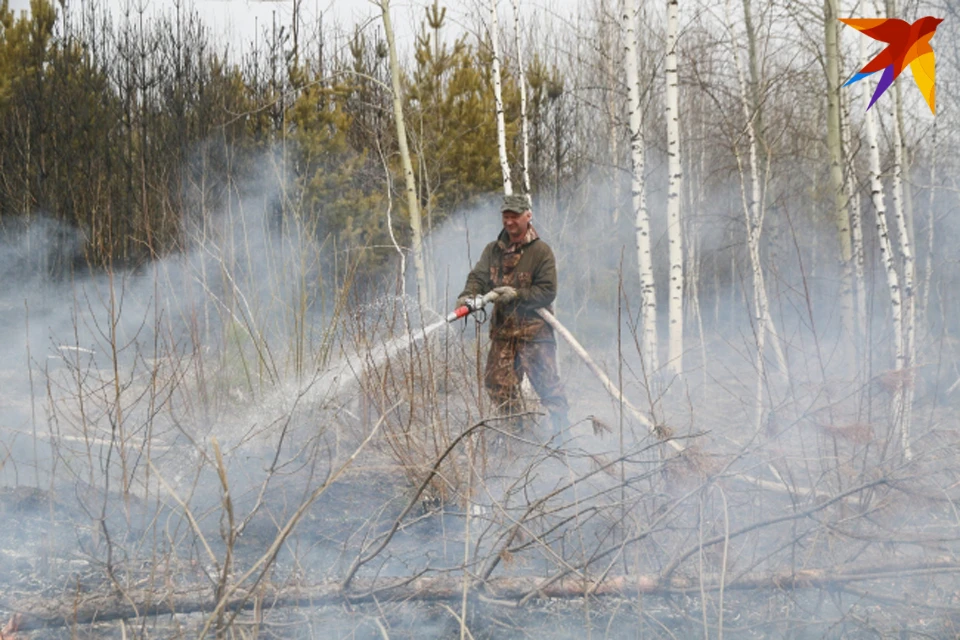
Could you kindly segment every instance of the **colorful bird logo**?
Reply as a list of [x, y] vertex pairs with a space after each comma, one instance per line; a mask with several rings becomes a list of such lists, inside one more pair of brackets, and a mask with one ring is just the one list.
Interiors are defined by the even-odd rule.
[[869, 19], [857, 18], [840, 20], [874, 39], [889, 45], [843, 85], [846, 86], [858, 81], [878, 71], [883, 71], [880, 81], [867, 108], [869, 109], [909, 64], [916, 83], [927, 101], [932, 113], [935, 113], [935, 54], [929, 42], [943, 19], [928, 16], [919, 19], [912, 24], [899, 19]]

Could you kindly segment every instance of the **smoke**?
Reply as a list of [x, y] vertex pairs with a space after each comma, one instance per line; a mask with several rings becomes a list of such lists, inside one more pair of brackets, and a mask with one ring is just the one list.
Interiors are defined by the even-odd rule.
[[[799, 196], [776, 200], [769, 208], [762, 255], [776, 334], [788, 356], [789, 370], [779, 370], [770, 350], [761, 382], [762, 430], [754, 426], [756, 328], [739, 184], [711, 184], [704, 210], [689, 212], [699, 274], [700, 335], [689, 288], [684, 376], [672, 378], [642, 369], [635, 335], [639, 310], [629, 190], [597, 178], [562, 202], [534, 202], [534, 225], [557, 254], [561, 278], [556, 312], [630, 401], [650, 416], [654, 432], [628, 415], [565, 344], [560, 346], [562, 375], [572, 407], [573, 427], [555, 440], [532, 424], [519, 435], [493, 420], [477, 430], [492, 437], [455, 439], [491, 412], [476, 377], [486, 344], [469, 323], [429, 334], [423, 329], [448, 310], [483, 248], [500, 231], [499, 198], [491, 197], [451, 214], [425, 241], [431, 273], [428, 309], [417, 307], [410, 273], [405, 296], [336, 291], [322, 232], [278, 211], [280, 185], [267, 176], [251, 181], [220, 212], [185, 224], [186, 250], [132, 271], [99, 272], [82, 267], [82, 240], [74, 231], [40, 217], [0, 238], [0, 276], [12, 284], [0, 293], [0, 441], [3, 445], [3, 501], [26, 514], [23, 536], [3, 542], [22, 551], [1, 567], [0, 579], [21, 587], [30, 572], [55, 583], [82, 578], [98, 585], [105, 568], [145, 580], [136, 563], [169, 567], [161, 577], [208, 587], [219, 580], [229, 548], [236, 564], [227, 575], [241, 575], [270, 547], [301, 505], [308, 505], [275, 559], [275, 583], [341, 579], [359, 557], [358, 583], [379, 586], [418, 575], [519, 577], [585, 583], [608, 576], [667, 573], [664, 590], [638, 605], [631, 599], [601, 603], [545, 599], [515, 613], [471, 598], [468, 622], [476, 631], [508, 624], [566, 638], [602, 627], [628, 638], [634, 618], [681, 635], [700, 633], [700, 620], [732, 606], [759, 628], [774, 629], [778, 623], [757, 613], [750, 595], [722, 597], [723, 585], [777, 584], [802, 550], [804, 570], [824, 572], [848, 565], [871, 569], [899, 558], [881, 546], [859, 544], [863, 538], [884, 540], [912, 563], [925, 559], [911, 545], [925, 528], [947, 537], [951, 527], [943, 514], [881, 488], [916, 478], [926, 496], [952, 487], [947, 421], [955, 409], [920, 394], [915, 439], [927, 461], [912, 469], [894, 454], [898, 440], [889, 412], [889, 339], [882, 276], [868, 267], [869, 324], [860, 354], [839, 331], [838, 281], [829, 219], [805, 220]], [[365, 604], [351, 614], [318, 609], [310, 614], [339, 632], [377, 635], [377, 619], [399, 635], [412, 628], [439, 638], [459, 632], [459, 624], [444, 607], [415, 601], [424, 594], [399, 590], [406, 605], [389, 604], [383, 617]], [[948, 290], [954, 278], [946, 245], [930, 295], [940, 311], [939, 357], [951, 349]], [[649, 191], [658, 284], [666, 281], [662, 188]], [[850, 623], [853, 605], [819, 612], [813, 631]], [[795, 597], [769, 596], [774, 605], [806, 613], [815, 599], [806, 592]], [[909, 585], [935, 592], [953, 584], [948, 575]], [[940, 366], [933, 382], [950, 389], [954, 369]], [[948, 215], [934, 215], [944, 239], [955, 236]], [[870, 581], [868, 591], [887, 598], [898, 590]], [[492, 447], [496, 430], [505, 436], [502, 450]], [[375, 427], [376, 437], [347, 464]], [[663, 178], [653, 162], [651, 185]], [[682, 605], [658, 596], [680, 594]]]

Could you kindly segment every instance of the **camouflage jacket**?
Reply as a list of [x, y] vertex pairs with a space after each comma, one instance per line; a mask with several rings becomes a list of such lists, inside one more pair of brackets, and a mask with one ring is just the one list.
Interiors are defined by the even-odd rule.
[[537, 308], [545, 308], [550, 311], [557, 292], [557, 274], [555, 257], [550, 247], [540, 239], [531, 224], [523, 241], [517, 244], [511, 244], [506, 231], [501, 231], [498, 239], [485, 247], [480, 258], [468, 276], [462, 296], [482, 295], [497, 287], [506, 285], [514, 287], [519, 295], [512, 303], [495, 305], [491, 327], [492, 338], [517, 339], [540, 341], [553, 341], [553, 331], [536, 313]]

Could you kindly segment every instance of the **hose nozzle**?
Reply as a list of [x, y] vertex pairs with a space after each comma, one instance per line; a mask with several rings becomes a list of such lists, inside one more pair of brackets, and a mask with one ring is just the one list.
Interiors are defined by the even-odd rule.
[[446, 318], [447, 322], [453, 322], [475, 312], [483, 310], [487, 303], [495, 301], [498, 296], [496, 292], [491, 291], [482, 296], [476, 296], [467, 300], [464, 304], [448, 314]]

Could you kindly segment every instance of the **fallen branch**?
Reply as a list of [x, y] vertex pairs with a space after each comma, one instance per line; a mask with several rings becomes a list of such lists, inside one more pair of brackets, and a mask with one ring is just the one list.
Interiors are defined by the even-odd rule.
[[[599, 583], [577, 579], [558, 580], [546, 586], [539, 577], [505, 577], [486, 581], [483, 599], [486, 603], [513, 606], [532, 590], [542, 599], [575, 599], [585, 597], [635, 597], [639, 595], [664, 595], [724, 589], [741, 591], [763, 589], [791, 590], [840, 587], [853, 583], [890, 579], [910, 575], [950, 574], [960, 572], [960, 561], [935, 562], [842, 569], [812, 569], [750, 575], [723, 584], [721, 575], [675, 578], [664, 582], [655, 574], [609, 577]], [[218, 604], [207, 587], [186, 587], [177, 589], [142, 589], [129, 591], [133, 604], [114, 592], [80, 593], [73, 599], [56, 600], [43, 596], [27, 596], [17, 599], [4, 598], [4, 608], [16, 612], [19, 631], [136, 618], [136, 611], [145, 616], [199, 613], [217, 610]], [[343, 592], [338, 580], [310, 585], [287, 586], [262, 584], [255, 590], [237, 589], [219, 608], [232, 611], [294, 607], [315, 607], [333, 604], [397, 601], [429, 603], [458, 601], [462, 595], [462, 582], [458, 577], [446, 575], [416, 578], [385, 586], [382, 580], [357, 579], [353, 581], [356, 591]], [[951, 609], [955, 606], [944, 603], [943, 610]], [[927, 603], [928, 607], [936, 609], [937, 604]]]
[[[398, 405], [395, 405], [383, 413], [366, 438], [340, 467], [326, 478], [297, 509], [277, 535], [268, 549], [237, 581], [235, 585], [226, 590], [214, 607], [200, 635], [204, 638], [210, 626], [218, 616], [234, 602], [237, 595], [246, 591], [240, 586], [259, 571], [253, 583], [252, 589], [256, 589], [272, 565], [284, 543], [309, 508], [350, 466], [373, 438], [383, 423], [388, 413]], [[252, 590], [241, 597], [251, 598]]]

